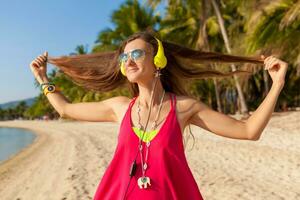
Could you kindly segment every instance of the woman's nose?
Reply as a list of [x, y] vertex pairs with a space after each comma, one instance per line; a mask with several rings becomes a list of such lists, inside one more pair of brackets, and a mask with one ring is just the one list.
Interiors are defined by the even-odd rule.
[[129, 66], [131, 64], [135, 62], [131, 59], [131, 58], [130, 56], [125, 63], [125, 66]]

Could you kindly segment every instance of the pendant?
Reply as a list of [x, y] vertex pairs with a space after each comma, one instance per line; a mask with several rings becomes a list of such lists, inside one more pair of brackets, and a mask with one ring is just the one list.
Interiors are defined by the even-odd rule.
[[149, 187], [151, 185], [150, 182], [150, 178], [145, 176], [141, 177], [138, 179], [138, 187], [139, 185], [140, 189], [145, 188], [147, 188], [149, 183]]
[[143, 167], [144, 171], [147, 169], [147, 163], [144, 163]]

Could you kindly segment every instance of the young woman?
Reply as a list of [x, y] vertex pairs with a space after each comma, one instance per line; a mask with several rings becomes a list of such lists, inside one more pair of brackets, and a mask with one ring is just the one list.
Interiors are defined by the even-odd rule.
[[[113, 158], [106, 171], [97, 189], [94, 200], [121, 199], [159, 199], [196, 200], [203, 199], [185, 158], [182, 134], [187, 125], [193, 124], [221, 136], [238, 139], [253, 140], [258, 140], [262, 132], [269, 120], [273, 111], [278, 97], [284, 85], [287, 67], [286, 63], [272, 56], [268, 57], [263, 60], [250, 58], [195, 51], [181, 46], [166, 42], [162, 42], [147, 32], [141, 32], [133, 35], [122, 43], [118, 51], [56, 58], [50, 58], [46, 53], [37, 57], [30, 65], [32, 71], [38, 82], [42, 85], [45, 94], [50, 102], [60, 115], [78, 120], [116, 122], [120, 123], [120, 131], [118, 137], [118, 143]], [[253, 114], [245, 121], [240, 121], [213, 110], [201, 102], [190, 97], [184, 87], [189, 79], [217, 76], [227, 76], [243, 72], [239, 71], [226, 74], [210, 69], [199, 68], [198, 64], [206, 61], [217, 62], [239, 62], [264, 63], [265, 68], [269, 73], [273, 82], [271, 89], [265, 99]], [[88, 89], [98, 91], [108, 91], [128, 83], [133, 99], [123, 96], [114, 97], [100, 102], [78, 103], [69, 103], [65, 97], [55, 89], [55, 85], [50, 83], [46, 75], [46, 62], [54, 64], [77, 83]]]

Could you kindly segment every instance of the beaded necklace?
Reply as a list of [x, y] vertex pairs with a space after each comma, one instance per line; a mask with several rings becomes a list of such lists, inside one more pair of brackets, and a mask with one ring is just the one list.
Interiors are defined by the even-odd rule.
[[[140, 138], [139, 143], [139, 150], [141, 159], [142, 175], [138, 180], [138, 184], [141, 189], [144, 188], [146, 188], [151, 185], [149, 177], [145, 176], [145, 172], [146, 172], [148, 166], [147, 163], [148, 159], [149, 147], [151, 143], [151, 141], [147, 141], [146, 144], [146, 150], [145, 161], [143, 158], [143, 152], [142, 154], [143, 147], [142, 142], [144, 135], [144, 133], [147, 131], [145, 130], [144, 129], [142, 138]], [[157, 127], [157, 123], [158, 117], [160, 113], [162, 107], [162, 103], [165, 95], [165, 90], [163, 90], [163, 95], [162, 95], [158, 111], [155, 119], [153, 123], [152, 124], [151, 129], [155, 129]], [[137, 111], [139, 119], [138, 124], [138, 128], [142, 130], [142, 126], [140, 122], [141, 119], [139, 114], [141, 110], [140, 107], [140, 101], [138, 101], [138, 111]]]

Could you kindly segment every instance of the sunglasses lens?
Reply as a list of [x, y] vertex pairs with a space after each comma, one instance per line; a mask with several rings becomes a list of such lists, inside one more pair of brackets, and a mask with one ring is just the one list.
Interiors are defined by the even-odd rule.
[[120, 53], [119, 60], [120, 64], [122, 62], [126, 62], [128, 58], [127, 54], [123, 53], [121, 55]]
[[140, 49], [135, 49], [137, 50], [133, 50], [131, 53], [131, 58], [135, 61], [136, 61], [141, 58], [145, 55], [145, 52], [144, 51]]
[[130, 58], [134, 61], [136, 61], [144, 57], [145, 55], [145, 51], [144, 51], [141, 49], [135, 49], [128, 53], [124, 53], [120, 54], [119, 58], [119, 62], [121, 63], [125, 62], [123, 63], [127, 62], [127, 61], [129, 57], [130, 54]]

